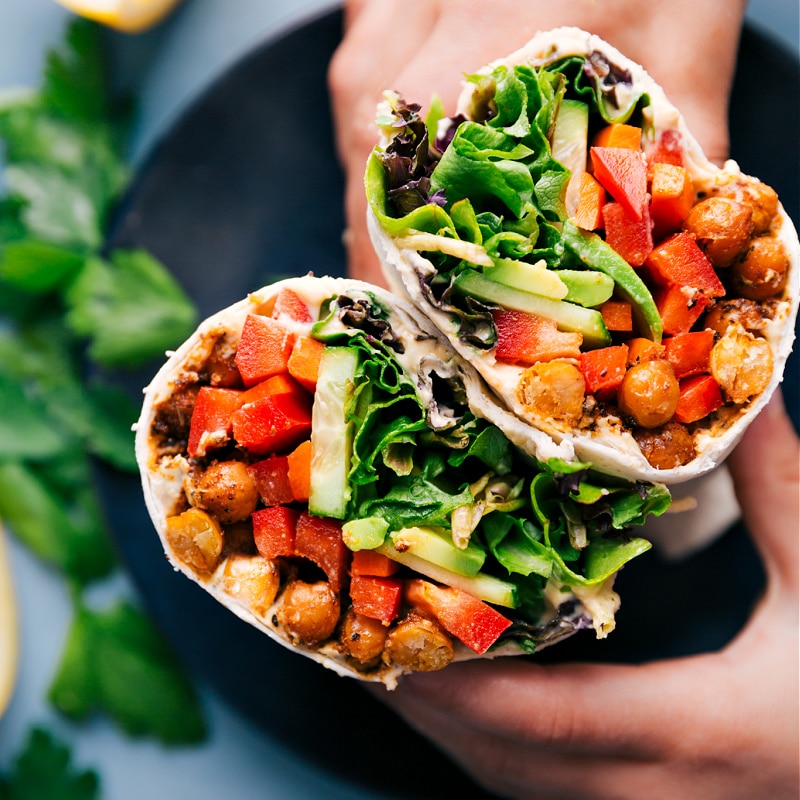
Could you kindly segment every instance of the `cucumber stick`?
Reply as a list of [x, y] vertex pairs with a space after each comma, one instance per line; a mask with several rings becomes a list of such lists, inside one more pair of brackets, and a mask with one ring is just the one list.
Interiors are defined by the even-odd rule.
[[326, 347], [322, 353], [312, 412], [312, 420], [309, 510], [312, 514], [344, 519], [351, 492], [348, 482], [353, 437], [352, 424], [347, 418], [347, 409], [353, 393], [354, 381], [359, 359], [357, 349], [348, 347]]

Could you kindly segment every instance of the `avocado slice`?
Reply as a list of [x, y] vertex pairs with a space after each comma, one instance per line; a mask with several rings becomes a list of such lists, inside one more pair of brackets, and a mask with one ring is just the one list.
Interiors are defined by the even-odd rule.
[[485, 560], [486, 552], [471, 542], [465, 549], [457, 548], [449, 534], [427, 527], [409, 527], [391, 533], [390, 537], [396, 550], [409, 553], [456, 573], [467, 576], [477, 575]]
[[454, 280], [454, 288], [462, 294], [472, 296], [484, 302], [505, 308], [529, 313], [555, 320], [560, 330], [575, 331], [583, 333], [583, 344], [585, 348], [599, 348], [611, 344], [611, 338], [599, 311], [566, 302], [545, 297], [500, 284], [473, 270], [464, 270]]
[[564, 300], [586, 307], [597, 307], [611, 298], [615, 285], [613, 279], [604, 273], [592, 270], [578, 270], [562, 269], [555, 272], [568, 289]]
[[565, 299], [568, 294], [568, 288], [561, 279], [559, 272], [547, 268], [543, 260], [533, 263], [504, 258], [498, 258], [494, 260], [495, 266], [484, 271], [485, 277], [507, 286], [557, 300]]

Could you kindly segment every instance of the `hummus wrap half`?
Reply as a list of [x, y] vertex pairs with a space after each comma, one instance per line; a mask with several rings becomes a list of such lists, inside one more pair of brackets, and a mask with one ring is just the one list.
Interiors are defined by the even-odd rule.
[[369, 231], [392, 288], [405, 292], [520, 419], [603, 471], [633, 479], [677, 483], [706, 474], [722, 462], [778, 385], [793, 342], [799, 292], [797, 232], [774, 191], [730, 161], [720, 168], [709, 161], [660, 86], [637, 64], [594, 35], [571, 27], [539, 34], [520, 50], [468, 76], [454, 116], [446, 116], [435, 102], [424, 121], [411, 101], [389, 92], [377, 113], [383, 139], [369, 159], [366, 175]]
[[629, 529], [666, 510], [671, 499], [666, 487], [604, 476], [579, 463], [563, 461], [556, 446], [538, 462], [512, 441], [529, 439], [527, 427], [495, 402], [476, 374], [410, 304], [364, 282], [309, 276], [276, 282], [210, 317], [165, 363], [147, 388], [136, 432], [136, 449], [147, 507], [170, 562], [234, 613], [278, 642], [343, 674], [392, 686], [403, 672], [438, 669], [458, 659], [529, 653], [585, 627], [604, 637], [612, 628], [619, 599], [613, 589], [614, 573], [650, 546]]

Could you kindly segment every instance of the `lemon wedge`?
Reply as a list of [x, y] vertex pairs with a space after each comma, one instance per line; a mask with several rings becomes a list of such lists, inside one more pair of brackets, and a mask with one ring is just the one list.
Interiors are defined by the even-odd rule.
[[138, 33], [155, 25], [165, 18], [181, 0], [55, 0], [74, 13], [126, 33]]
[[18, 654], [16, 608], [4, 532], [0, 525], [0, 717], [11, 699], [16, 675]]

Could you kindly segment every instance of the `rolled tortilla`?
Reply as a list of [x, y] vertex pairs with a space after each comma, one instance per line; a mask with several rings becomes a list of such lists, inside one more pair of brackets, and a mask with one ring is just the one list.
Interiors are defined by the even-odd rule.
[[666, 510], [671, 497], [664, 486], [635, 484], [603, 476], [563, 459], [561, 449], [544, 436], [539, 463], [511, 442], [529, 440], [528, 427], [494, 401], [473, 369], [460, 359], [416, 308], [378, 288], [351, 280], [308, 276], [268, 285], [207, 319], [161, 368], [147, 388], [136, 430], [136, 450], [147, 508], [171, 563], [239, 617], [277, 641], [344, 675], [393, 686], [404, 671], [438, 669], [456, 659], [530, 653], [583, 628], [594, 627], [599, 637], [612, 630], [619, 599], [613, 589], [614, 573], [650, 545], [627, 530]]
[[[437, 120], [426, 149], [424, 123], [404, 100], [390, 93], [378, 112], [384, 138], [367, 168], [368, 226], [389, 283], [425, 313], [460, 355], [473, 364], [498, 397], [519, 419], [601, 470], [626, 478], [675, 484], [703, 475], [721, 464], [779, 384], [792, 346], [799, 297], [797, 232], [773, 191], [728, 160], [721, 169], [710, 162], [665, 93], [643, 68], [594, 35], [571, 27], [537, 34], [526, 46], [467, 78], [454, 117]], [[667, 377], [665, 409], [623, 403], [619, 381], [609, 388], [589, 374], [599, 350], [628, 347], [619, 375], [627, 375], [639, 360], [669, 361], [677, 385]], [[638, 170], [647, 170], [646, 196], [640, 205], [594, 163], [592, 137], [614, 123], [642, 128]], [[643, 218], [638, 230], [652, 240], [633, 252], [607, 254], [614, 219], [588, 222], [578, 214], [580, 186], [583, 174], [606, 181], [600, 186], [618, 221], [638, 212]], [[613, 281], [611, 301], [632, 307], [633, 330], [608, 331], [605, 300], [574, 300], [559, 270], [606, 273]], [[515, 334], [523, 328], [506, 313], [504, 346], [498, 313], [510, 310], [556, 321], [558, 343], [520, 354]], [[692, 183], [680, 217], [653, 204], [653, 169], [665, 180], [686, 172]], [[676, 374], [683, 332], [714, 346], [704, 364]], [[674, 242], [701, 259], [709, 282], [670, 273]], [[533, 77], [544, 68], [567, 75], [567, 89], [560, 106], [558, 80], [537, 83]], [[561, 109], [589, 102], [588, 123], [574, 124]], [[667, 347], [639, 355], [631, 340], [646, 339]], [[516, 67], [529, 85], [526, 97], [513, 85]], [[528, 101], [540, 110], [534, 123], [519, 107]], [[504, 282], [528, 291], [497, 294], [497, 283]], [[705, 402], [694, 403], [690, 393], [709, 392]], [[607, 139], [607, 149], [629, 146]], [[532, 100], [531, 84], [545, 97]], [[531, 439], [530, 451], [535, 454], [539, 437]]]

